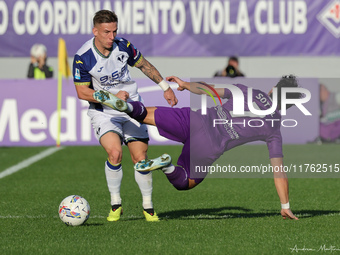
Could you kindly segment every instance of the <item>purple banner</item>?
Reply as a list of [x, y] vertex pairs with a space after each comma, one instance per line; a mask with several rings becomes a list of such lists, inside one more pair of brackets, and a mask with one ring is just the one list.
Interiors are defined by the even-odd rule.
[[[50, 146], [56, 144], [58, 116], [57, 115], [57, 80], [52, 79], [48, 80], [0, 80], [0, 89], [4, 92], [0, 94], [0, 146]], [[99, 144], [95, 137], [90, 123], [90, 119], [87, 115], [88, 102], [78, 99], [72, 80], [64, 80], [63, 85], [63, 89], [61, 119], [61, 145], [97, 145]], [[306, 116], [298, 109], [289, 109], [284, 119], [295, 119], [298, 124], [296, 127], [281, 127], [284, 143], [305, 143], [313, 140], [319, 135], [319, 87], [317, 79], [300, 79], [301, 86], [309, 90], [312, 96], [310, 101], [304, 105], [312, 114], [312, 116]], [[139, 91], [144, 100], [146, 106], [168, 106], [163, 96], [162, 90], [147, 79], [138, 79]], [[242, 79], [216, 78], [214, 79], [202, 79], [202, 81], [207, 81], [214, 84], [228, 84], [240, 82], [248, 86], [261, 89], [265, 91], [269, 91], [271, 87], [277, 83], [278, 79]], [[155, 127], [149, 128], [150, 144], [179, 144], [161, 137]], [[190, 106], [190, 94], [188, 91], [180, 92], [174, 90], [179, 101], [177, 107], [185, 107]], [[291, 122], [286, 122], [285, 125], [291, 125]]]
[[[6, 93], [1, 93], [0, 98], [0, 146], [48, 146], [56, 144], [58, 122], [57, 105], [57, 80], [53, 79], [45, 80], [0, 80], [0, 88]], [[60, 137], [62, 145], [95, 145], [99, 144], [95, 137], [90, 123], [90, 119], [87, 115], [88, 102], [78, 99], [72, 80], [64, 80], [62, 92], [61, 129], [61, 135]], [[140, 93], [147, 105], [152, 106], [166, 106], [168, 105], [163, 96], [162, 90], [156, 85], [148, 79], [136, 80], [140, 88]], [[156, 128], [149, 127], [150, 144], [179, 144], [160, 136]], [[188, 93], [176, 93], [179, 100], [179, 107], [189, 106], [189, 98]]]
[[128, 39], [146, 56], [227, 56], [231, 55], [246, 56], [295, 56], [340, 55], [340, 0], [317, 1], [313, 0], [246, 0], [216, 0], [205, 1], [181, 0], [118, 1], [100, 0], [93, 1], [77, 0], [70, 1], [62, 0], [54, 1], [38, 0], [0, 1], [0, 57], [20, 57], [29, 56], [31, 46], [35, 43], [41, 43], [47, 46], [49, 56], [57, 56], [57, 44], [60, 37], [65, 39], [69, 55], [73, 56], [83, 43], [92, 37], [92, 19], [95, 12], [101, 9], [110, 9], [115, 11], [119, 18], [118, 36]]

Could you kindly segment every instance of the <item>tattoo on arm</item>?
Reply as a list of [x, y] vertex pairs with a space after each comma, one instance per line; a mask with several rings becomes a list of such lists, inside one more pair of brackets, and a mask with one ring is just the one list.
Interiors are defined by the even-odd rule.
[[149, 62], [144, 58], [143, 58], [140, 64], [141, 65], [135, 66], [138, 68], [148, 77], [156, 83], [158, 83], [157, 84], [163, 80], [163, 79], [161, 75], [157, 69]]

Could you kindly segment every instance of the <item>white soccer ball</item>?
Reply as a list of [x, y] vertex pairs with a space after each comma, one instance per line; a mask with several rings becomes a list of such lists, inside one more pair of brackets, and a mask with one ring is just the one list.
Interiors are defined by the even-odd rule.
[[73, 226], [77, 226], [81, 225], [86, 222], [90, 215], [90, 206], [86, 199], [78, 195], [72, 195], [63, 199], [59, 206], [59, 216], [62, 221], [67, 225]]

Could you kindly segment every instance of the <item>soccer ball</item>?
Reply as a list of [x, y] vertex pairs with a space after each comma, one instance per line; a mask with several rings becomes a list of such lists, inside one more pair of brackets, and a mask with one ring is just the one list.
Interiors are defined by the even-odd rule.
[[90, 206], [86, 199], [78, 195], [72, 195], [63, 199], [59, 206], [59, 216], [62, 221], [67, 225], [73, 226], [77, 226], [81, 225], [86, 222], [89, 217], [90, 213]]

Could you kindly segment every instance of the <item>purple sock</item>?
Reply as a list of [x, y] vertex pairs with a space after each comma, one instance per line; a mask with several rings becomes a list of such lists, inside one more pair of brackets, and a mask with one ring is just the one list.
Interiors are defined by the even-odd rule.
[[187, 174], [183, 168], [178, 166], [176, 166], [174, 171], [171, 173], [166, 175], [168, 179], [177, 190], [187, 190], [189, 185], [189, 182]]
[[131, 101], [133, 102], [129, 102], [133, 107], [133, 111], [129, 113], [127, 113], [129, 116], [135, 119], [140, 122], [142, 122], [145, 118], [147, 114], [147, 111], [145, 107], [141, 102], [137, 101]]

